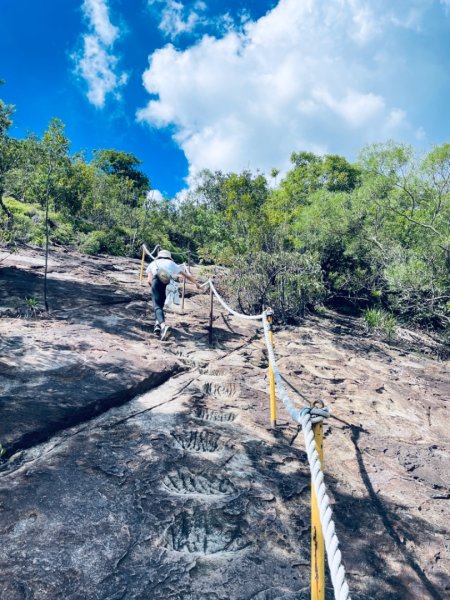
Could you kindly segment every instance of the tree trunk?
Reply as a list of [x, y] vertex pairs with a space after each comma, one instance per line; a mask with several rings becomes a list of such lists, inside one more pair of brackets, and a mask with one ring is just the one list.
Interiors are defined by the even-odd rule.
[[47, 280], [48, 262], [49, 240], [49, 231], [48, 214], [48, 210], [49, 200], [47, 194], [46, 204], [45, 223], [45, 235], [46, 237], [45, 256], [44, 283], [44, 302], [46, 311], [48, 312], [49, 308], [48, 309], [47, 292]]
[[3, 196], [4, 190], [2, 185], [0, 188], [0, 207], [3, 211], [8, 217], [11, 222], [13, 219], [13, 215], [11, 211], [7, 208], [3, 201]]
[[53, 165], [50, 165], [47, 182], [46, 197], [45, 225], [45, 235], [46, 239], [45, 250], [45, 257], [44, 280], [44, 303], [46, 311], [48, 312], [47, 289], [47, 280], [48, 264], [49, 242], [49, 219], [48, 217], [49, 211], [50, 182], [53, 169]]

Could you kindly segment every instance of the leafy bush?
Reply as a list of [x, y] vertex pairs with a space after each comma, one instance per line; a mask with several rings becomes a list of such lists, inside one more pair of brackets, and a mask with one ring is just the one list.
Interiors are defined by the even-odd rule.
[[[4, 214], [0, 215], [0, 224], [5, 225], [0, 236], [0, 242], [7, 243], [18, 242], [31, 243], [37, 246], [43, 246], [45, 242], [45, 211], [37, 204], [26, 203], [9, 197], [3, 200], [5, 205], [12, 212], [12, 218], [9, 223], [6, 223], [7, 219]], [[49, 212], [49, 237], [51, 243], [62, 244], [66, 245], [72, 243], [75, 238], [75, 233], [72, 224], [68, 218], [57, 212]]]
[[125, 244], [121, 232], [114, 229], [109, 232], [96, 230], [87, 234], [79, 246], [80, 250], [85, 253], [92, 255], [104, 253], [117, 256], [125, 254]]
[[105, 241], [106, 234], [105, 232], [96, 230], [91, 232], [86, 235], [79, 245], [79, 249], [85, 254], [94, 255], [100, 253]]
[[371, 308], [364, 311], [363, 316], [364, 319], [368, 328], [369, 329], [374, 331], [378, 330], [383, 331], [387, 335], [388, 339], [392, 339], [395, 334], [397, 322], [394, 315], [381, 309]]
[[283, 252], [273, 253], [259, 252], [239, 257], [231, 270], [231, 274], [227, 281], [227, 287], [242, 312], [247, 313], [258, 313], [268, 306], [272, 308], [279, 322], [296, 323], [303, 317], [305, 307], [314, 305], [322, 300], [324, 291], [321, 269], [315, 256], [291, 252]]
[[12, 213], [14, 217], [25, 216], [32, 217], [41, 211], [40, 206], [36, 203], [33, 204], [22, 202], [14, 198], [9, 197], [2, 199], [5, 205]]
[[34, 223], [33, 221], [40, 210], [38, 205], [32, 205], [24, 203], [9, 197], [4, 197], [3, 202], [6, 207], [11, 213], [12, 217], [10, 219], [4, 212], [0, 213], [0, 243], [8, 245], [19, 242], [31, 242], [33, 235]]
[[17, 308], [17, 315], [25, 319], [30, 319], [37, 318], [41, 314], [43, 309], [38, 298], [34, 296], [24, 298], [24, 300]]

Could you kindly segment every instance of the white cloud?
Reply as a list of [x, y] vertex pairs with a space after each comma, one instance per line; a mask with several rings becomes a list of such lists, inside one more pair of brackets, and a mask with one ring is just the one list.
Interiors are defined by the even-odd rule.
[[258, 169], [268, 173], [272, 167], [289, 168], [289, 157], [292, 151], [305, 150], [340, 153], [352, 157], [365, 142], [380, 141], [381, 135], [412, 132], [405, 109], [396, 107], [390, 99], [391, 88], [397, 84], [397, 80], [387, 81], [388, 76], [395, 77], [395, 57], [383, 49], [388, 35], [394, 40], [397, 27], [406, 27], [406, 21], [396, 22], [408, 7], [416, 10], [414, 26], [418, 23], [419, 8], [428, 5], [430, 0], [400, 0], [393, 6], [390, 0], [337, 0], [331, 3], [320, 0], [280, 0], [275, 8], [257, 21], [249, 21], [238, 31], [230, 31], [219, 39], [206, 36], [183, 51], [169, 45], [154, 52], [143, 76], [144, 87], [152, 97], [146, 106], [137, 112], [138, 120], [160, 128], [172, 126], [174, 138], [184, 152], [189, 163], [189, 181], [203, 168], [239, 171], [246, 168]]
[[84, 0], [82, 8], [85, 15], [89, 21], [100, 41], [107, 46], [111, 46], [117, 38], [119, 34], [119, 29], [110, 23], [108, 7], [105, 0]]
[[153, 189], [148, 192], [147, 193], [147, 199], [150, 201], [161, 202], [165, 199], [163, 195], [160, 191], [156, 189]]
[[[421, 30], [425, 14], [433, 4], [434, 0], [396, 0], [396, 2], [386, 2], [386, 0], [337, 0], [342, 4], [348, 4], [353, 13], [352, 19], [354, 25], [353, 36], [355, 40], [363, 42], [369, 41], [382, 35], [385, 31], [387, 26], [392, 25], [398, 27], [417, 31]], [[449, 2], [449, 0], [441, 0], [441, 2]]]
[[83, 54], [79, 59], [77, 66], [77, 73], [81, 75], [86, 82], [88, 87], [87, 95], [90, 102], [95, 106], [99, 108], [103, 107], [105, 103], [106, 94], [113, 92], [122, 85], [126, 83], [127, 78], [126, 74], [119, 75], [115, 73], [115, 68], [117, 63], [117, 59], [107, 51], [95, 35], [84, 35], [84, 46]]
[[385, 123], [385, 125], [388, 131], [394, 131], [404, 126], [407, 122], [406, 114], [405, 111], [398, 109], [392, 109]]
[[89, 101], [98, 108], [103, 108], [107, 95], [112, 93], [117, 97], [121, 96], [117, 90], [127, 82], [127, 74], [118, 72], [117, 68], [118, 58], [113, 54], [112, 50], [114, 43], [119, 37], [119, 29], [112, 24], [109, 18], [109, 12], [107, 0], [84, 0], [82, 7], [83, 12], [88, 22], [89, 33], [83, 35], [83, 50], [74, 56], [75, 64], [75, 72], [84, 79], [87, 84], [87, 96]]
[[182, 2], [175, 0], [149, 0], [149, 5], [163, 5], [161, 13], [159, 28], [163, 33], [174, 41], [180, 34], [192, 32], [199, 24], [205, 24], [205, 20], [202, 14], [206, 9], [206, 5], [203, 1], [199, 1], [194, 4], [192, 8], [188, 9], [184, 6]]
[[358, 127], [370, 121], [375, 117], [383, 112], [385, 105], [384, 99], [381, 96], [371, 93], [362, 94], [350, 88], [343, 98], [336, 98], [327, 90], [317, 89], [319, 90], [313, 90], [312, 95], [322, 106], [327, 107], [336, 115], [353, 127]]

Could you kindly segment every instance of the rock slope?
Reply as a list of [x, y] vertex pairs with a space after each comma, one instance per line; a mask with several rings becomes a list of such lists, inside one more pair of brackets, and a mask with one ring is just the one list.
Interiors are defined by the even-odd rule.
[[[280, 405], [277, 430], [269, 430], [267, 359], [260, 325], [228, 316], [216, 303], [213, 346], [207, 345], [208, 296], [188, 289], [184, 315], [179, 309], [167, 315], [174, 335], [163, 344], [151, 335], [147, 286], [138, 284], [139, 262], [124, 258], [87, 257], [62, 251], [52, 252], [49, 285], [50, 314], [43, 313], [34, 299], [42, 294], [43, 253], [30, 249], [12, 255], [0, 254], [0, 380], [2, 384], [0, 442], [6, 450], [0, 466], [0, 599], [37, 599], [301, 600], [309, 598], [310, 477], [301, 436]], [[358, 599], [441, 599], [450, 595], [448, 397], [450, 378], [447, 361], [437, 358], [431, 341], [403, 332], [391, 343], [367, 335], [358, 319], [328, 314], [309, 317], [301, 327], [275, 330], [276, 354], [293, 399], [299, 407], [321, 398], [333, 411], [325, 426], [325, 474], [352, 596]], [[329, 576], [325, 597], [334, 598]]]

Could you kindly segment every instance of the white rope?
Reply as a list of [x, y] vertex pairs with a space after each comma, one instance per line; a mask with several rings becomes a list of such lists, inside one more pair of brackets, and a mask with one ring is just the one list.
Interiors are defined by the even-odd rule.
[[328, 495], [327, 495], [319, 457], [315, 444], [311, 424], [322, 421], [324, 417], [329, 417], [330, 411], [326, 408], [320, 408], [296, 409], [289, 397], [283, 380], [277, 366], [274, 352], [269, 333], [270, 329], [266, 311], [258, 315], [245, 315], [234, 310], [226, 304], [217, 291], [211, 279], [200, 286], [202, 287], [209, 286], [225, 310], [238, 317], [246, 319], [263, 321], [265, 339], [270, 363], [273, 371], [278, 393], [292, 419], [296, 422], [301, 424], [304, 434], [306, 450], [310, 467], [312, 481], [315, 490], [330, 572], [334, 590], [335, 600], [350, 600], [349, 589], [346, 579], [345, 570], [341, 562], [342, 556], [340, 551]]
[[293, 420], [298, 423], [300, 418], [300, 410], [296, 409], [288, 396], [285, 384], [280, 374], [277, 366], [274, 352], [269, 333], [270, 331], [270, 326], [268, 322], [266, 313], [264, 311], [263, 316], [263, 321], [265, 340], [268, 353], [269, 359], [274, 375], [277, 391], [287, 410]]
[[274, 352], [269, 333], [270, 329], [266, 313], [262, 313], [265, 338], [270, 363], [273, 371], [278, 393], [293, 420], [301, 424], [304, 434], [306, 450], [310, 467], [312, 481], [316, 494], [320, 518], [327, 554], [327, 558], [334, 590], [335, 600], [350, 600], [349, 589], [346, 579], [345, 570], [341, 562], [342, 556], [338, 546], [339, 545], [332, 516], [329, 498], [326, 491], [323, 474], [318, 453], [316, 449], [314, 437], [311, 424], [319, 422], [331, 414], [327, 408], [311, 408], [299, 410], [295, 408], [287, 393], [285, 385], [277, 366]]
[[229, 307], [221, 297], [217, 291], [211, 279], [200, 286], [203, 287], [209, 284], [210, 287], [213, 292], [222, 306], [229, 312], [234, 315], [241, 318], [249, 320], [259, 320], [263, 319], [264, 312], [258, 315], [246, 315], [238, 312]]
[[312, 481], [316, 495], [320, 518], [327, 554], [327, 558], [333, 586], [334, 590], [335, 600], [350, 600], [349, 588], [346, 579], [345, 569], [342, 563], [342, 556], [338, 546], [340, 545], [336, 534], [329, 497], [326, 493], [326, 489], [319, 455], [317, 451], [311, 424], [314, 420], [313, 416], [318, 409], [314, 408], [302, 411], [300, 421], [303, 430], [306, 450], [310, 467]]
[[161, 247], [160, 245], [156, 245], [152, 252], [150, 252], [145, 244], [142, 244], [142, 247], [145, 253], [153, 259], [155, 259], [154, 253]]

